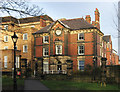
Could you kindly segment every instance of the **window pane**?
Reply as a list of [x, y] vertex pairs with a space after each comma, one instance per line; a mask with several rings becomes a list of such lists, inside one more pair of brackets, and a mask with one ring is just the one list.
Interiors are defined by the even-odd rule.
[[8, 42], [8, 36], [4, 36], [4, 41], [7, 42]]
[[28, 47], [26, 46], [28, 45], [24, 45], [23, 48], [23, 52], [27, 52]]
[[43, 48], [43, 56], [48, 56], [49, 54], [49, 49], [47, 48]]
[[78, 40], [84, 40], [84, 33], [79, 33], [78, 38]]
[[84, 54], [84, 46], [78, 46], [78, 54]]
[[56, 45], [56, 54], [62, 54], [62, 45]]
[[26, 33], [24, 34], [23, 35], [23, 40], [27, 40], [27, 33]]
[[7, 68], [7, 56], [4, 56], [4, 68]]
[[79, 61], [79, 70], [84, 70], [84, 61]]
[[43, 38], [43, 42], [46, 43], [50, 42], [49, 41], [49, 37], [48, 36], [44, 36]]

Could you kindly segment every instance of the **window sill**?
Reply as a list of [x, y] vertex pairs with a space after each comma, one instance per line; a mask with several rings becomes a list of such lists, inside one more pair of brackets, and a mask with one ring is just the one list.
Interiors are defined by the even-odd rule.
[[48, 57], [50, 55], [43, 55], [43, 57]]
[[49, 44], [49, 42], [43, 42], [43, 44]]
[[86, 55], [84, 54], [77, 54], [80, 56]]
[[86, 40], [77, 40], [77, 42], [84, 41]]
[[26, 53], [28, 52], [24, 52], [22, 53]]
[[8, 43], [8, 41], [3, 41], [6, 43]]

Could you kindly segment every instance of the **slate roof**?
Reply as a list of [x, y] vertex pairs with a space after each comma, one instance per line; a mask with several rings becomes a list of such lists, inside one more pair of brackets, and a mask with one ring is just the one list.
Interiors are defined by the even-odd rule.
[[47, 26], [40, 30], [34, 33], [35, 34], [40, 33], [44, 33], [49, 32], [49, 30], [54, 24], [55, 23], [58, 21], [60, 23], [65, 27], [71, 30], [75, 30], [84, 29], [95, 28], [97, 27], [95, 27], [91, 24], [87, 22], [87, 21], [82, 18], [76, 18], [78, 19], [74, 19], [64, 20], [62, 21], [58, 20], [55, 22], [54, 22], [48, 26]]
[[13, 21], [14, 23], [18, 23], [18, 20], [15, 18], [11, 16], [5, 16], [7, 17], [2, 17], [2, 22], [8, 22]]
[[107, 42], [111, 41], [110, 40], [110, 35], [105, 35], [107, 36], [103, 36], [103, 40]]
[[[8, 22], [12, 21], [17, 24], [19, 24], [20, 21], [20, 24], [33, 22], [37, 22], [40, 21], [41, 16], [37, 16], [33, 17], [22, 18], [18, 19], [11, 16], [6, 16], [8, 17], [2, 17], [2, 22]], [[42, 15], [42, 16], [44, 20], [48, 20], [53, 21], [53, 19], [46, 15]]]
[[36, 32], [32, 34], [44, 33], [50, 32], [49, 31], [49, 30], [54, 23], [54, 22], [49, 25]]

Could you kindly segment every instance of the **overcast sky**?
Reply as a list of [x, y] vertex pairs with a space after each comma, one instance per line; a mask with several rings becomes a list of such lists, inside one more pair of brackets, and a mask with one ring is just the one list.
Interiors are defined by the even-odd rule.
[[[100, 12], [100, 28], [101, 30], [105, 35], [111, 35], [112, 38], [112, 43], [113, 43], [113, 49], [115, 49], [116, 51], [118, 51], [118, 40], [117, 40], [118, 38], [117, 38], [117, 35], [118, 33], [117, 33], [117, 30], [116, 30], [117, 28], [115, 26], [114, 22], [113, 22], [113, 20], [117, 23], [117, 16], [116, 15], [117, 13], [116, 13], [116, 9], [117, 9], [117, 3], [116, 3], [117, 2], [116, 0], [113, 1], [113, 0], [102, 0], [102, 1], [101, 0], [99, 0], [99, 2], [94, 2], [95, 0], [90, 0], [89, 2], [87, 2], [88, 0], [84, 0], [84, 1], [86, 1], [86, 2], [77, 2], [82, 0], [66, 0], [66, 2], [65, 1], [62, 2], [62, 0], [60, 1], [60, 0], [57, 0], [57, 2], [54, 2], [55, 0], [50, 0], [50, 1], [49, 0], [28, 0], [31, 3], [38, 5], [40, 8], [43, 8], [44, 13], [46, 14], [55, 20], [62, 18], [66, 18], [66, 19], [72, 19], [72, 18], [81, 18], [82, 17], [85, 18], [86, 15], [90, 15], [91, 16], [91, 21], [94, 21], [95, 20], [95, 15], [94, 15], [95, 8], [98, 8], [99, 11]], [[7, 16], [3, 14], [2, 16]], [[106, 1], [106, 2], [102, 2], [102, 1]], [[90, 1], [92, 1], [91, 3]], [[115, 3], [114, 1], [116, 1]], [[114, 6], [114, 4], [116, 5]], [[83, 1], [83, 0], [82, 1]], [[49, 2], [48, 1], [49, 1]], [[110, 1], [110, 2], [109, 1]], [[0, 16], [1, 16], [1, 15]]]

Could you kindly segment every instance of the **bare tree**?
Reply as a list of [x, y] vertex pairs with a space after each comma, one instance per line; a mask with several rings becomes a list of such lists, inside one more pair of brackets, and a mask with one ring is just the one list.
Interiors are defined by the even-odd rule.
[[26, 1], [24, 0], [0, 0], [0, 11], [3, 13], [8, 13], [10, 16], [14, 14], [13, 12], [18, 13], [17, 15], [21, 17], [32, 16], [37, 16], [45, 14], [43, 13], [42, 12], [43, 8], [39, 8], [39, 6], [32, 4], [32, 5]]

